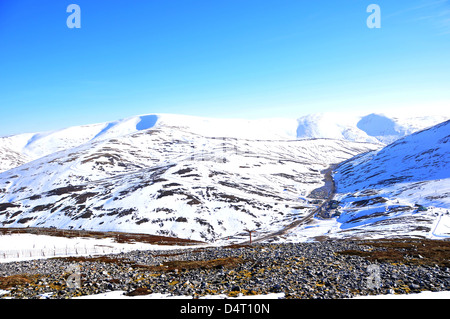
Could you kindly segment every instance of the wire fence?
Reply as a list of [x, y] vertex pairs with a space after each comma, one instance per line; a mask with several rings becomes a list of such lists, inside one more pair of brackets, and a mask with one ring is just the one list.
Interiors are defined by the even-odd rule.
[[102, 246], [94, 245], [96, 246], [64, 247], [57, 247], [29, 249], [4, 250], [0, 250], [0, 259], [9, 259], [32, 258], [48, 258], [62, 256], [75, 256], [88, 255], [107, 254], [111, 254], [123, 252], [125, 249], [122, 247], [118, 247]]

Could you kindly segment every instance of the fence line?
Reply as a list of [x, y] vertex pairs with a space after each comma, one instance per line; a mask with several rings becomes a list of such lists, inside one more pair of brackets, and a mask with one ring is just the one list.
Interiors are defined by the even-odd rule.
[[88, 247], [68, 247], [29, 249], [5, 250], [0, 250], [0, 259], [31, 258], [42, 257], [42, 258], [62, 256], [70, 256], [87, 255], [104, 254], [119, 253], [124, 251], [124, 249], [116, 247], [98, 246]]

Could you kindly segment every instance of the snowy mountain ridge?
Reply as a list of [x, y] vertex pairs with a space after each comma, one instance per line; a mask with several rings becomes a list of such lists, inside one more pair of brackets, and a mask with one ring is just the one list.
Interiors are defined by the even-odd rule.
[[[184, 117], [180, 117], [178, 126], [173, 126], [175, 122], [171, 116], [170, 127], [163, 119], [152, 116], [133, 118], [112, 125], [90, 126], [77, 137], [85, 142], [76, 146], [51, 153], [6, 171], [0, 174], [0, 222], [3, 227], [24, 227], [29, 226], [97, 230], [119, 230], [127, 232], [139, 232], [210, 241], [241, 234], [246, 228], [259, 229], [261, 233], [280, 228], [314, 209], [316, 205], [308, 203], [308, 198], [318, 201], [325, 195], [318, 195], [315, 191], [323, 186], [324, 171], [331, 165], [365, 152], [380, 148], [378, 144], [326, 139], [300, 140], [271, 140], [208, 136], [189, 131], [189, 127], [182, 126]], [[38, 143], [53, 140], [52, 133], [27, 142], [27, 149], [37, 148]], [[66, 137], [67, 145], [74, 145], [76, 141]], [[51, 146], [57, 149], [61, 144], [53, 142]], [[222, 128], [230, 130], [227, 120]]]
[[[307, 240], [320, 236], [341, 238], [406, 234], [447, 236], [445, 210], [449, 208], [449, 176], [448, 121], [424, 130], [418, 129], [437, 120], [432, 118], [404, 123], [379, 115], [371, 115], [353, 120], [349, 117], [336, 118], [321, 114], [294, 120], [221, 120], [171, 115], [145, 115], [112, 122], [69, 128], [54, 132], [19, 135], [1, 139], [0, 145], [7, 153], [11, 168], [0, 173], [0, 222], [3, 227], [52, 227], [74, 229], [138, 232], [209, 241], [245, 238], [245, 229], [256, 230], [259, 237], [291, 227], [292, 223], [308, 218], [309, 222], [303, 223], [279, 240]], [[327, 207], [329, 198], [332, 194], [327, 173], [331, 166], [336, 166], [334, 177], [337, 190], [334, 200], [340, 207]], [[430, 206], [428, 212], [418, 212], [416, 204]], [[382, 140], [386, 142], [392, 139], [396, 141], [383, 148]], [[419, 201], [416, 196], [424, 196], [428, 201]], [[411, 131], [416, 133], [401, 137]], [[309, 219], [314, 212], [315, 218]]]
[[399, 118], [376, 114], [371, 114], [362, 116], [348, 113], [321, 113], [304, 116], [297, 119], [285, 119], [281, 118], [250, 120], [240, 119], [220, 119], [170, 114], [151, 114], [136, 116], [115, 121], [88, 125], [70, 127], [54, 131], [22, 134], [4, 137], [0, 137], [0, 172], [15, 167], [31, 160], [97, 140], [116, 138], [155, 127], [171, 127], [208, 137], [223, 137], [260, 140], [289, 140], [319, 138], [327, 138], [360, 142], [388, 144], [406, 135], [444, 121], [450, 118], [445, 116], [437, 116], [406, 118]]
[[381, 149], [356, 156], [338, 165], [333, 172], [336, 190], [332, 207], [323, 212], [313, 226], [303, 226], [290, 236], [296, 240], [315, 236], [322, 236], [330, 238], [357, 238], [361, 239], [399, 237], [438, 238], [450, 238], [450, 121], [446, 121], [435, 126], [409, 135]]

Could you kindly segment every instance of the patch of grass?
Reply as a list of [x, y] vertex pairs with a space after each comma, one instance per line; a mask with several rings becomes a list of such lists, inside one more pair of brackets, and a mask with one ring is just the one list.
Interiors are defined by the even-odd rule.
[[17, 275], [8, 276], [4, 277], [0, 277], [0, 289], [8, 289], [17, 286], [21, 286], [26, 284], [30, 284], [35, 281], [38, 276], [40, 275], [38, 275], [17, 274]]
[[244, 259], [236, 257], [228, 257], [226, 258], [221, 258], [209, 260], [197, 261], [187, 261], [183, 260], [167, 261], [161, 265], [157, 266], [147, 266], [146, 268], [150, 270], [159, 272], [163, 271], [179, 271], [197, 269], [229, 268], [227, 269], [235, 268], [241, 264], [245, 262]]
[[353, 250], [349, 250], [338, 252], [339, 254], [360, 256], [372, 261], [421, 265], [428, 265], [432, 266], [436, 265], [444, 267], [450, 267], [450, 241], [442, 240], [414, 239], [400, 240], [381, 239], [383, 240], [371, 241], [363, 241], [359, 244], [372, 247], [372, 251]]
[[40, 235], [44, 235], [69, 238], [80, 237], [101, 239], [104, 238], [113, 238], [118, 243], [131, 243], [138, 242], [162, 245], [191, 245], [200, 244], [204, 242], [180, 238], [156, 235], [137, 233], [111, 232], [107, 232], [83, 230], [74, 230], [50, 228], [33, 227], [11, 228], [2, 227], [0, 230], [0, 235], [4, 235], [18, 233], [28, 233]]
[[241, 248], [254, 248], [254, 246], [247, 244], [232, 244], [230, 245], [224, 246], [224, 248], [236, 248], [234, 249]]

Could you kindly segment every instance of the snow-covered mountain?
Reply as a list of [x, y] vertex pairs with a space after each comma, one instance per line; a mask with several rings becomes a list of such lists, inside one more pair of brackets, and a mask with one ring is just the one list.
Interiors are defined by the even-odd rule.
[[298, 119], [297, 138], [307, 139], [312, 138], [327, 138], [340, 139], [363, 142], [381, 143], [386, 145], [415, 132], [437, 124], [449, 119], [448, 116], [435, 116], [412, 117], [407, 116], [402, 118], [380, 114], [375, 114], [361, 115], [349, 113], [319, 113], [305, 116]]
[[0, 222], [4, 227], [31, 226], [140, 232], [204, 240], [212, 240], [241, 233], [245, 228], [267, 231], [278, 228], [307, 213], [316, 206], [308, 204], [307, 196], [318, 200], [314, 190], [323, 186], [324, 171], [329, 166], [365, 152], [379, 148], [378, 144], [364, 143], [326, 139], [306, 140], [273, 139], [269, 140], [228, 137], [218, 137], [218, 133], [237, 133], [239, 128], [230, 127], [229, 121], [223, 120], [223, 126], [214, 126], [216, 134], [208, 136], [198, 134], [205, 126], [198, 125], [195, 133], [185, 123], [192, 118], [172, 117], [167, 122], [164, 116], [158, 117], [150, 115], [120, 121], [114, 124], [84, 126], [78, 131], [72, 128], [49, 134], [39, 134], [25, 145], [27, 155], [39, 158], [0, 174]]
[[[413, 151], [412, 145], [423, 145], [423, 132], [406, 137], [380, 151], [384, 143], [433, 124], [438, 118], [416, 119], [404, 122], [381, 115], [371, 115], [360, 117], [313, 115], [295, 120], [286, 119], [256, 120], [214, 119], [168, 114], [138, 116], [112, 122], [68, 128], [53, 132], [16, 135], [0, 139], [0, 148], [4, 172], [0, 173], [0, 222], [3, 227], [22, 227], [31, 226], [140, 232], [211, 241], [241, 234], [247, 229], [256, 229], [262, 234], [278, 230], [310, 214], [330, 195], [325, 172], [330, 166], [348, 160], [337, 169], [338, 198], [345, 207], [338, 221], [340, 233], [353, 220], [351, 199], [376, 192], [380, 197], [390, 184], [375, 190], [365, 190], [373, 175], [382, 177], [382, 172], [375, 171], [376, 155], [388, 152], [382, 159], [404, 155], [399, 161], [385, 164], [392, 169], [421, 153], [423, 157], [439, 154], [445, 158], [447, 148], [434, 154], [431, 150], [446, 141], [445, 136], [435, 140], [436, 133], [426, 140], [431, 149]], [[415, 176], [416, 161], [402, 167], [402, 174]], [[427, 179], [427, 171], [423, 171], [418, 181], [413, 179], [414, 184]], [[361, 184], [361, 195], [352, 188]], [[436, 168], [449, 169], [434, 161]], [[449, 197], [447, 193], [434, 196]], [[370, 151], [379, 152], [363, 155]]]
[[334, 217], [315, 220], [314, 226], [304, 226], [297, 230], [296, 236], [324, 236], [334, 238], [354, 238], [407, 237], [450, 238], [450, 120], [407, 136], [381, 149], [357, 156], [338, 165], [335, 170], [334, 177], [337, 192], [334, 198], [334, 205], [321, 217]]
[[89, 125], [71, 127], [49, 132], [28, 133], [5, 137], [0, 137], [0, 171], [4, 171], [58, 151], [70, 149], [87, 143], [119, 137], [152, 128], [171, 127], [180, 129], [206, 137], [223, 137], [258, 140], [289, 140], [319, 138], [327, 138], [351, 141], [387, 144], [410, 133], [435, 125], [450, 118], [443, 116], [436, 116], [408, 118], [399, 118], [376, 114], [371, 114], [363, 116], [347, 113], [323, 113], [310, 115], [295, 119], [285, 119], [281, 118], [250, 120], [238, 119], [217, 119], [192, 116], [168, 114], [153, 114], [137, 116], [115, 121]]

